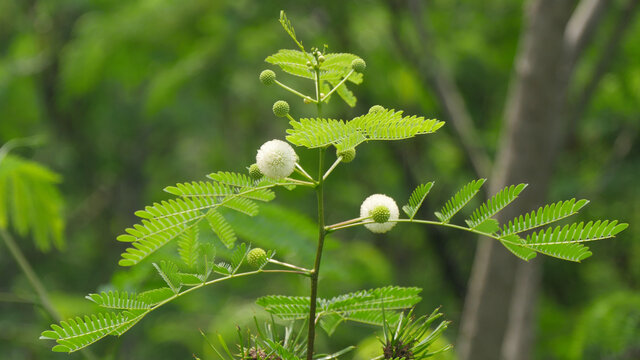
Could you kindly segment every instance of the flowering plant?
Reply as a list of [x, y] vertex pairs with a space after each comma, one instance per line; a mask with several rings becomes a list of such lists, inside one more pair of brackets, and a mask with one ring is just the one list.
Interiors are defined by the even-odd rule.
[[[266, 359], [335, 359], [353, 348], [348, 347], [327, 356], [317, 354], [314, 347], [318, 325], [330, 336], [343, 322], [359, 322], [381, 327], [385, 335], [378, 359], [423, 359], [451, 347], [433, 348], [434, 342], [448, 326], [437, 311], [415, 319], [411, 310], [420, 299], [420, 288], [391, 286], [354, 292], [329, 299], [318, 298], [319, 278], [326, 234], [361, 225], [376, 233], [386, 233], [399, 223], [414, 223], [452, 228], [481, 235], [498, 241], [516, 256], [528, 261], [539, 253], [571, 261], [581, 261], [592, 254], [583, 243], [613, 237], [628, 226], [614, 221], [581, 222], [556, 227], [548, 225], [575, 214], [589, 201], [573, 199], [550, 204], [501, 225], [493, 217], [517, 198], [527, 184], [514, 185], [501, 190], [476, 209], [462, 226], [450, 221], [479, 191], [485, 179], [473, 180], [450, 198], [432, 220], [415, 218], [435, 182], [420, 184], [411, 194], [402, 209], [406, 217], [402, 218], [395, 200], [383, 194], [373, 194], [363, 201], [359, 216], [331, 225], [325, 224], [325, 183], [336, 167], [354, 161], [357, 147], [367, 142], [400, 140], [434, 133], [444, 125], [443, 121], [412, 116], [376, 104], [367, 113], [347, 121], [321, 118], [323, 106], [335, 94], [351, 107], [355, 105], [355, 97], [348, 87], [362, 83], [366, 62], [350, 53], [330, 53], [314, 48], [307, 51], [300, 41], [285, 14], [281, 13], [280, 22], [300, 50], [281, 50], [265, 59], [286, 73], [311, 80], [316, 94], [307, 95], [280, 82], [273, 70], [264, 70], [258, 78], [267, 86], [278, 86], [302, 98], [303, 102], [317, 108], [317, 117], [296, 119], [290, 114], [291, 108], [286, 101], [277, 101], [272, 108], [276, 116], [289, 118], [286, 141], [276, 139], [265, 142], [257, 152], [256, 163], [248, 167], [248, 173], [217, 172], [209, 174], [207, 181], [176, 184], [164, 189], [177, 198], [152, 204], [137, 212], [141, 222], [125, 230], [116, 240], [132, 244], [122, 255], [120, 266], [135, 266], [173, 241], [177, 242], [181, 264], [163, 258], [152, 264], [166, 286], [133, 294], [121, 290], [90, 294], [86, 297], [107, 310], [101, 313], [65, 321], [42, 333], [42, 338], [56, 341], [53, 351], [75, 352], [109, 335], [121, 336], [154, 310], [198, 289], [236, 278], [269, 273], [282, 273], [309, 278], [309, 297], [285, 296], [264, 296], [256, 301], [265, 311], [286, 322], [284, 338], [271, 326], [256, 326], [257, 334], [246, 341], [241, 337], [235, 353], [224, 343], [222, 352], [213, 347], [221, 358]], [[258, 215], [259, 203], [274, 200], [276, 188], [312, 190], [317, 198], [317, 246], [314, 263], [309, 267], [288, 263], [277, 259], [273, 250], [266, 250], [239, 242], [235, 231], [225, 217], [228, 211], [253, 216]], [[293, 146], [317, 150], [317, 172], [314, 177], [300, 165], [298, 156]], [[208, 223], [220, 242], [208, 242], [199, 238], [200, 223]], [[216, 248], [221, 246], [228, 248], [231, 255], [216, 262]], [[335, 161], [324, 170], [329, 149], [335, 149]]]

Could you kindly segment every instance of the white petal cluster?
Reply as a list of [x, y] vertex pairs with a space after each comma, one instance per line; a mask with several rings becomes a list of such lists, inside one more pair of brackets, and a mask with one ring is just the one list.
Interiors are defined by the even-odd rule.
[[256, 161], [258, 167], [262, 173], [269, 178], [274, 179], [281, 179], [289, 176], [293, 171], [298, 158], [293, 148], [286, 142], [280, 140], [274, 139], [263, 144], [257, 152]]
[[374, 194], [365, 199], [361, 206], [360, 213], [360, 217], [368, 217], [372, 215], [371, 212], [379, 206], [383, 206], [387, 208], [390, 214], [389, 221], [382, 223], [375, 223], [365, 224], [366, 228], [375, 233], [385, 233], [395, 226], [396, 222], [392, 221], [399, 219], [399, 210], [397, 204], [391, 197], [381, 194]]

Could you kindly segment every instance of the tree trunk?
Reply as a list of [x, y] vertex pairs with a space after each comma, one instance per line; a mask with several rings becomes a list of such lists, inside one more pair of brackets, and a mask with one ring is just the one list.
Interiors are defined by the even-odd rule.
[[[517, 202], [499, 214], [497, 218], [502, 224], [516, 215], [533, 209], [544, 202], [553, 170], [554, 160], [558, 154], [560, 134], [563, 120], [557, 116], [566, 89], [565, 64], [564, 32], [574, 7], [574, 2], [569, 0], [534, 0], [526, 10], [526, 24], [521, 37], [521, 43], [516, 62], [516, 71], [507, 100], [503, 133], [490, 185], [491, 195], [507, 185], [525, 182], [530, 185]], [[483, 239], [478, 246], [462, 319], [462, 325], [458, 346], [459, 358], [463, 360], [528, 359], [533, 331], [532, 312], [536, 296], [540, 262], [523, 263], [496, 242]], [[518, 341], [504, 342], [508, 326], [520, 332], [514, 337]], [[524, 283], [515, 281], [519, 272], [529, 279]]]

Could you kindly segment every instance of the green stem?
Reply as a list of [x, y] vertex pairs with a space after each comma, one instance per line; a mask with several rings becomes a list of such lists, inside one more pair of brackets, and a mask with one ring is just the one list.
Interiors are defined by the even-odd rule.
[[[324, 187], [323, 170], [324, 156], [325, 148], [320, 148], [318, 152], [318, 177], [316, 189], [318, 212], [318, 242], [315, 260], [313, 269], [311, 273], [311, 280], [310, 301], [307, 349], [307, 360], [313, 360], [315, 336], [315, 322], [317, 303], [318, 285], [319, 274], [324, 242], [326, 233], [325, 227], [323, 191]], [[322, 104], [320, 100], [320, 91], [321, 83], [318, 70], [316, 68], [315, 81], [316, 89], [317, 109], [318, 117], [321, 117], [322, 108]]]
[[295, 165], [295, 171], [299, 173], [305, 177], [312, 182], [315, 183], [315, 179], [308, 174], [302, 167], [302, 166], [297, 163]]
[[[59, 322], [63, 319], [60, 313], [55, 308], [50, 300], [48, 293], [41, 281], [9, 232], [4, 229], [0, 229], [0, 235], [12, 255], [27, 278], [28, 281], [38, 296], [40, 301], [40, 304], [53, 319]], [[95, 360], [96, 358], [93, 353], [85, 349], [82, 353], [84, 357], [90, 360]]]
[[0, 234], [7, 247], [23, 272], [27, 278], [28, 281], [40, 299], [40, 303], [46, 311], [54, 320], [59, 321], [63, 320], [61, 316], [54, 307], [51, 302], [48, 294], [41, 281], [20, 249], [11, 235], [5, 229], [0, 229]]
[[9, 152], [15, 148], [24, 146], [27, 147], [33, 147], [41, 145], [45, 140], [45, 136], [41, 135], [36, 135], [28, 137], [12, 139], [8, 141], [0, 147], [0, 163]]
[[291, 182], [293, 186], [294, 185], [306, 186], [313, 187], [315, 186], [315, 184], [310, 182], [300, 180], [287, 177], [285, 180]]
[[335, 87], [321, 98], [320, 101], [324, 101], [343, 84], [346, 82], [349, 77], [354, 71], [353, 68]]
[[273, 259], [269, 259], [269, 262], [274, 264], [293, 269], [301, 271], [307, 274], [307, 275], [311, 273], [311, 270], [301, 267], [291, 264], [283, 262]]
[[290, 92], [303, 98], [304, 99], [308, 99], [312, 102], [317, 103], [317, 100], [315, 100], [306, 95], [303, 94], [294, 89], [291, 88], [283, 84], [277, 80], [275, 80], [275, 83], [284, 89]]
[[336, 160], [330, 167], [323, 176], [323, 180], [327, 180], [326, 179], [335, 168], [339, 165], [342, 160], [343, 156], [339, 156]]
[[[392, 221], [399, 223], [416, 223], [440, 226], [452, 228], [484, 236], [514, 245], [521, 246], [521, 244], [510, 241], [493, 234], [484, 232], [458, 225], [436, 221], [413, 219], [398, 219]], [[372, 220], [364, 221], [359, 221], [363, 219], [357, 218], [358, 219], [353, 219], [327, 226], [326, 231], [330, 232], [367, 224], [374, 223]]]
[[371, 217], [360, 217], [333, 224], [325, 227], [325, 230], [329, 232], [344, 228], [347, 225], [351, 225], [355, 226], [364, 224], [364, 221], [371, 219]]

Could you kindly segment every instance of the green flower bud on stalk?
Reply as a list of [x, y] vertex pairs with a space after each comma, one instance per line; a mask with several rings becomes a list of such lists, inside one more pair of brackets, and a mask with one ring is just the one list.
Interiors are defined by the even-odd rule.
[[258, 166], [256, 162], [249, 167], [249, 173], [250, 177], [254, 180], [258, 180], [262, 178], [264, 176], [263, 175]]
[[252, 266], [256, 268], [259, 268], [266, 260], [266, 251], [260, 248], [255, 248], [251, 250], [250, 251], [247, 256], [247, 263]]
[[259, 78], [261, 82], [265, 85], [271, 85], [275, 82], [276, 76], [275, 72], [271, 70], [265, 70], [260, 73]]
[[336, 153], [337, 158], [338, 157], [342, 156], [342, 158], [341, 162], [345, 163], [349, 163], [354, 160], [356, 155], [356, 152], [355, 148], [352, 148], [341, 151], [337, 151]]
[[364, 60], [359, 58], [355, 59], [354, 59], [351, 64], [352, 69], [356, 71], [361, 73], [365, 70], [366, 66], [366, 64]]
[[273, 108], [273, 112], [276, 116], [280, 117], [284, 117], [288, 115], [290, 110], [290, 106], [287, 102], [283, 100], [279, 100], [274, 103]]

